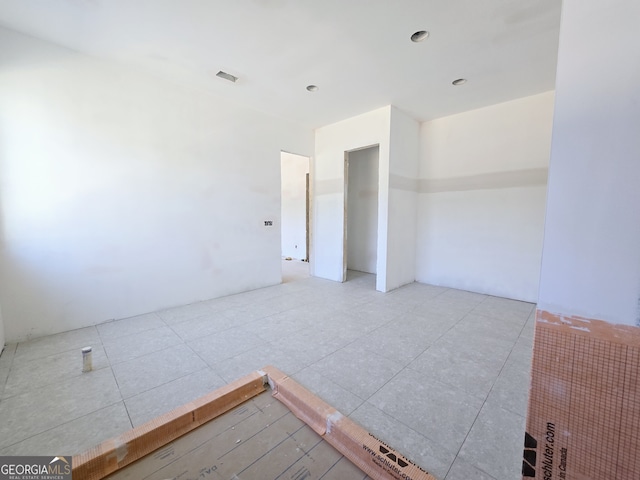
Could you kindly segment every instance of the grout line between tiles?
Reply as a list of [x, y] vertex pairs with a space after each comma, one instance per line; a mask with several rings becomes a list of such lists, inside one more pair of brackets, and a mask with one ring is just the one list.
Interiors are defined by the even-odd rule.
[[[464, 438], [456, 454], [455, 458], [457, 459], [473, 428], [478, 420], [479, 416], [485, 405], [494, 388], [497, 381], [505, 367], [508, 361], [512, 354], [516, 344], [526, 325], [526, 320], [520, 330], [519, 335], [513, 343], [512, 347], [509, 352], [509, 353], [505, 359], [501, 368], [492, 384], [492, 385], [484, 399], [482, 404], [478, 410], [476, 416]], [[449, 473], [453, 464], [453, 462], [445, 476], [446, 477]], [[482, 471], [477, 466], [473, 465], [475, 469], [476, 468]]]
[[121, 400], [104, 406], [98, 409], [67, 421], [63, 422], [27, 437], [13, 443], [5, 445], [0, 448], [0, 452], [1, 451], [26, 441], [30, 439], [43, 434], [67, 424], [81, 419], [105, 409], [113, 406], [121, 402], [122, 402], [124, 406], [124, 400]]
[[[234, 310], [238, 312], [246, 311], [252, 314], [262, 312], [260, 308], [263, 301], [274, 301], [268, 305], [269, 315], [262, 315], [242, 324], [245, 325], [259, 324], [266, 316], [289, 312], [296, 309], [312, 308], [310, 304], [323, 304], [329, 296], [335, 293], [340, 307], [335, 308], [335, 312], [346, 312], [378, 301], [383, 308], [387, 306], [392, 310], [394, 301], [402, 302], [401, 297], [393, 298], [379, 292], [375, 292], [375, 288], [367, 276], [362, 276], [351, 279], [345, 290], [344, 285], [336, 286], [330, 282], [319, 282], [309, 281], [305, 289], [287, 290], [278, 287], [283, 284], [265, 288], [264, 294], [251, 295], [249, 291], [227, 296], [231, 301], [222, 308], [215, 308], [210, 305], [206, 306], [216, 315], [223, 315], [223, 312]], [[354, 330], [348, 333], [353, 334], [358, 334], [358, 337], [344, 344], [337, 347], [331, 344], [327, 344], [329, 352], [309, 363], [305, 362], [305, 366], [301, 368], [310, 368], [318, 373], [317, 365], [328, 357], [360, 343], [364, 337], [392, 325], [399, 320], [406, 314], [413, 313], [436, 299], [442, 299], [445, 293], [456, 290], [447, 287], [443, 287], [432, 296], [433, 291], [429, 292], [430, 297], [420, 302], [420, 289], [416, 287], [416, 297], [408, 293], [401, 296], [413, 305], [406, 310], [388, 318], [382, 317], [384, 321], [370, 330], [365, 332], [363, 327], [362, 334]], [[371, 395], [365, 398], [336, 383], [336, 385], [355, 397], [359, 403], [354, 411], [361, 407], [405, 370], [411, 369], [410, 365], [420, 356], [435, 346], [438, 342], [491, 297], [485, 294], [481, 301], [456, 319], [433, 339], [429, 340], [429, 344], [410, 360], [397, 362], [401, 368]], [[178, 334], [175, 327], [189, 321], [204, 317], [209, 314], [191, 316], [179, 322], [165, 320], [158, 312], [149, 312], [154, 314], [164, 325], [179, 338], [179, 343], [148, 353], [155, 353], [182, 345], [186, 345], [193, 354], [206, 365], [206, 369], [210, 370], [225, 380], [226, 377], [219, 372], [215, 364], [211, 365]], [[133, 426], [132, 419], [121, 391], [115, 373], [114, 366], [122, 362], [114, 362], [109, 355], [103, 342], [104, 338], [95, 325], [99, 340], [104, 349], [107, 362], [117, 386], [120, 396], [128, 416], [129, 422]], [[495, 379], [462, 443], [463, 446], [471, 430], [476, 423], [480, 412], [486, 403], [488, 398], [495, 386]], [[504, 369], [506, 364], [514, 352], [515, 344], [521, 336], [527, 323], [525, 320], [518, 336], [497, 375], [496, 380]], [[304, 292], [305, 300], [295, 301], [291, 299], [287, 300], [286, 296], [297, 296], [301, 291]], [[255, 346], [244, 350], [226, 360], [231, 360], [261, 346]], [[313, 322], [297, 331], [298, 333], [309, 328], [316, 328], [320, 325], [320, 321]], [[415, 430], [410, 426], [398, 421], [402, 425], [422, 437], [435, 441], [427, 436]], [[157, 388], [195, 373], [191, 372], [152, 388]], [[448, 475], [455, 460], [458, 456], [462, 447], [459, 448], [447, 472]], [[145, 330], [129, 335], [141, 335], [141, 341], [144, 341], [144, 334], [149, 330]], [[230, 319], [228, 323], [230, 329], [235, 325], [235, 320]], [[377, 352], [369, 348], [363, 347], [369, 352], [377, 354]], [[396, 418], [383, 411], [382, 414], [392, 418]], [[11, 367], [15, 358], [15, 354], [12, 362], [7, 362]], [[388, 299], [391, 305], [384, 305]], [[19, 347], [16, 343], [14, 354]], [[418, 282], [413, 282], [417, 285], [425, 285]], [[242, 319], [242, 313], [237, 317]], [[272, 342], [267, 342], [272, 346]], [[181, 307], [172, 307], [177, 309]]]
[[[143, 315], [153, 315], [165, 325], [163, 326], [168, 326], [164, 320], [155, 312], [151, 312], [147, 314], [138, 315], [133, 317], [129, 317], [122, 319], [116, 319], [107, 321], [96, 325], [96, 329], [101, 342], [109, 339], [105, 337], [98, 327], [105, 325], [115, 324], [119, 322], [125, 322]], [[113, 340], [118, 340], [118, 339], [127, 337], [132, 335], [143, 334], [147, 332], [162, 327], [154, 327], [146, 328], [142, 330], [126, 334], [113, 338]]]

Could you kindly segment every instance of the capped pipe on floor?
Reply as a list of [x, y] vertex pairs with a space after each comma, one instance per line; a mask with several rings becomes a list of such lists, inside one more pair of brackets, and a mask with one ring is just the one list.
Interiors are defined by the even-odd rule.
[[82, 350], [83, 367], [82, 372], [88, 372], [92, 370], [92, 347], [83, 347]]

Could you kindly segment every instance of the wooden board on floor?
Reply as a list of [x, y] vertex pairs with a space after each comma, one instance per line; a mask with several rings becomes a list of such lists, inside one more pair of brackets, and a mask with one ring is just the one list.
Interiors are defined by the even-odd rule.
[[272, 397], [268, 390], [255, 397], [197, 429], [107, 477], [111, 480], [215, 479], [301, 479], [320, 478], [328, 480], [362, 480], [368, 477], [286, 408], [286, 406]]
[[258, 371], [100, 445], [73, 458], [73, 477], [87, 480], [112, 479], [160, 480], [170, 478], [183, 480], [196, 479], [326, 479], [436, 480], [432, 476], [359, 426], [280, 371], [271, 367]]

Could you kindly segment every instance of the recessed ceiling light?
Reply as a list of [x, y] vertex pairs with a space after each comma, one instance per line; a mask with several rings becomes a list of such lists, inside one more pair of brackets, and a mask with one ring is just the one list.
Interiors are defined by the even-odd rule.
[[411, 41], [416, 43], [421, 42], [427, 38], [428, 38], [430, 32], [423, 30], [415, 32], [411, 36]]
[[219, 71], [216, 75], [217, 77], [222, 78], [226, 80], [230, 81], [234, 83], [238, 80], [238, 77], [235, 76], [223, 71]]
[[461, 78], [455, 80], [451, 83], [455, 86], [457, 86], [465, 84], [467, 81], [467, 79]]
[[315, 92], [319, 90], [319, 87], [315, 85], [309, 85], [306, 87], [307, 91], [311, 92]]

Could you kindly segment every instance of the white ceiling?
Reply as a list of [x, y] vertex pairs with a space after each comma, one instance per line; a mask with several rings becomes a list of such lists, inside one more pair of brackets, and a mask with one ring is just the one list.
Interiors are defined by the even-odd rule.
[[[77, 0], [0, 0], [0, 25], [92, 55], [113, 60], [144, 69], [184, 85], [195, 87], [314, 128], [391, 104], [422, 121], [554, 89], [561, 0]], [[431, 36], [422, 43], [412, 43], [409, 36], [417, 30], [428, 30]], [[234, 84], [214, 76], [221, 69], [241, 78]], [[469, 79], [466, 85], [455, 87], [450, 82], [461, 77]], [[320, 91], [309, 94], [305, 87], [310, 84], [319, 85]]]

